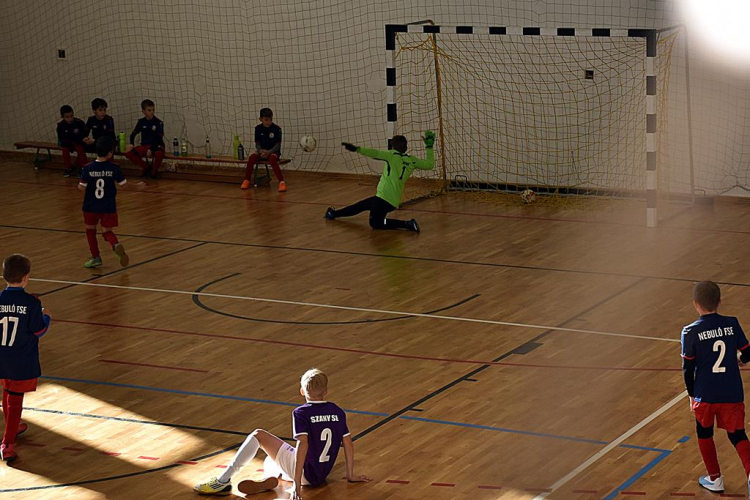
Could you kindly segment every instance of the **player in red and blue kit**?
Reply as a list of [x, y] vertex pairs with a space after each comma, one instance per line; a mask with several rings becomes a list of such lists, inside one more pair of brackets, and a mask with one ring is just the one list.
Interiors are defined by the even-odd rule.
[[106, 136], [110, 136], [114, 139], [116, 138], [115, 131], [115, 126], [113, 118], [107, 114], [107, 110], [108, 106], [107, 101], [101, 98], [96, 98], [91, 102], [91, 107], [94, 114], [87, 119], [86, 127], [91, 133], [91, 137], [84, 138], [85, 150], [90, 153], [96, 153], [95, 144], [100, 137]]
[[[739, 365], [750, 361], [750, 345], [736, 317], [722, 316], [717, 312], [721, 299], [720, 289], [714, 282], [703, 281], [696, 284], [693, 289], [693, 305], [701, 318], [683, 328], [681, 339], [684, 377], [692, 411], [695, 416], [699, 447], [708, 475], [699, 477], [699, 484], [710, 491], [719, 492], [724, 491], [724, 479], [721, 473], [713, 437], [715, 421], [718, 427], [727, 431], [729, 440], [734, 446], [742, 461], [750, 491], [750, 444], [744, 428], [745, 412], [743, 388]], [[740, 351], [739, 363], [737, 355]]]
[[10, 462], [18, 458], [15, 451], [16, 437], [27, 430], [27, 424], [21, 422], [24, 394], [35, 391], [37, 387], [37, 380], [41, 375], [38, 344], [40, 339], [48, 330], [50, 323], [50, 313], [43, 308], [39, 299], [24, 290], [29, 281], [31, 266], [30, 260], [22, 254], [12, 254], [3, 261], [3, 277], [8, 287], [0, 293], [0, 381], [3, 390], [2, 401], [5, 428], [0, 447], [0, 460]]
[[305, 397], [307, 403], [293, 410], [293, 435], [298, 444], [296, 448], [264, 430], [258, 429], [248, 436], [222, 475], [195, 486], [194, 490], [200, 494], [229, 495], [232, 491], [231, 478], [255, 457], [260, 447], [267, 455], [263, 467], [265, 479], [261, 481], [245, 480], [238, 483], [238, 490], [247, 495], [273, 489], [278, 485], [278, 479], [294, 482], [290, 498], [297, 500], [301, 498], [301, 486], [317, 486], [323, 484], [333, 468], [342, 443], [346, 460], [347, 478], [349, 482], [366, 482], [372, 479], [366, 476], [354, 474], [354, 452], [353, 443], [346, 422], [346, 413], [335, 404], [323, 400], [327, 393], [328, 378], [321, 370], [311, 369], [302, 376], [300, 393]]
[[[149, 165], [142, 159], [150, 150], [154, 158], [152, 166], [150, 170], [150, 177], [156, 178], [165, 154], [164, 135], [164, 124], [160, 119], [155, 116], [155, 105], [153, 101], [147, 99], [142, 101], [141, 106], [144, 117], [139, 119], [130, 136], [130, 143], [127, 148], [126, 153], [126, 157], [141, 168], [141, 176], [144, 177], [149, 174]], [[141, 146], [134, 147], [135, 139], [140, 133], [141, 139]]]
[[122, 267], [128, 266], [129, 258], [125, 251], [124, 247], [118, 240], [112, 229], [119, 225], [116, 203], [117, 186], [124, 186], [127, 182], [119, 166], [111, 161], [115, 147], [115, 141], [113, 137], [105, 136], [96, 141], [97, 160], [85, 166], [78, 187], [85, 192], [83, 206], [83, 214], [86, 227], [86, 236], [91, 253], [91, 257], [85, 262], [84, 267], [89, 268], [99, 267], [103, 264], [100, 254], [96, 236], [97, 226], [101, 221], [103, 239], [110, 244]]
[[259, 160], [267, 160], [271, 166], [279, 183], [278, 192], [287, 192], [287, 186], [279, 165], [279, 160], [281, 153], [282, 129], [273, 122], [273, 111], [269, 108], [262, 108], [259, 114], [261, 123], [255, 127], [254, 137], [256, 148], [256, 152], [249, 157], [247, 162], [245, 179], [241, 185], [241, 189], [249, 189], [251, 180], [254, 170]]
[[63, 177], [69, 177], [73, 172], [70, 153], [72, 149], [77, 152], [76, 166], [80, 168], [86, 164], [86, 155], [84, 143], [84, 139], [88, 136], [88, 131], [84, 122], [80, 119], [75, 117], [73, 108], [68, 105], [63, 105], [60, 109], [60, 113], [62, 120], [58, 122], [56, 130], [59, 144], [62, 148], [63, 160], [65, 167]]

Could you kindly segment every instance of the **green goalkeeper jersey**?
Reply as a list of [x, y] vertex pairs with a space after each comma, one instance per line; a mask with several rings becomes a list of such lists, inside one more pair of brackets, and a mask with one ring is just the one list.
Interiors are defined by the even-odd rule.
[[357, 152], [367, 157], [383, 161], [386, 163], [377, 188], [377, 196], [395, 207], [400, 205], [403, 190], [406, 182], [415, 169], [430, 170], [434, 169], [434, 153], [433, 148], [426, 148], [426, 159], [421, 159], [393, 150], [381, 150], [359, 147]]

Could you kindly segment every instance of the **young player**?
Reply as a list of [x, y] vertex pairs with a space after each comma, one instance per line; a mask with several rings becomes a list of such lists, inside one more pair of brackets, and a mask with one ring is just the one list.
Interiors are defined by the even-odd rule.
[[[164, 125], [162, 121], [155, 116], [155, 103], [151, 100], [147, 99], [142, 101], [141, 106], [144, 117], [139, 119], [135, 127], [130, 136], [130, 143], [126, 149], [126, 157], [141, 168], [141, 177], [146, 177], [149, 173], [149, 166], [142, 158], [146, 155], [149, 150], [153, 153], [154, 158], [150, 174], [151, 178], [156, 178], [165, 153], [164, 136]], [[134, 148], [135, 138], [139, 133], [141, 136], [141, 145]]]
[[76, 166], [80, 168], [86, 163], [86, 154], [84, 146], [84, 138], [88, 136], [88, 131], [84, 122], [75, 116], [73, 108], [68, 105], [63, 105], [60, 109], [60, 114], [62, 119], [57, 125], [57, 130], [58, 142], [62, 148], [63, 160], [65, 167], [63, 177], [70, 177], [73, 172], [70, 153], [72, 149], [77, 152]]
[[337, 210], [333, 207], [328, 207], [324, 217], [329, 220], [356, 215], [364, 211], [370, 211], [369, 224], [374, 229], [407, 229], [417, 232], [421, 231], [416, 219], [404, 220], [385, 218], [388, 213], [397, 209], [401, 202], [402, 193], [406, 182], [415, 169], [430, 170], [434, 168], [434, 153], [433, 149], [435, 137], [434, 132], [428, 130], [424, 134], [423, 140], [426, 148], [426, 159], [419, 159], [406, 154], [408, 146], [407, 140], [404, 136], [398, 135], [394, 136], [391, 141], [392, 150], [378, 150], [359, 147], [347, 142], [341, 143], [347, 150], [358, 153], [370, 158], [385, 161], [385, 166], [378, 185], [376, 196], [362, 200], [350, 206]]
[[745, 410], [743, 389], [737, 356], [740, 351], [740, 363], [744, 364], [750, 361], [750, 346], [737, 318], [718, 314], [721, 297], [720, 289], [714, 282], [703, 281], [696, 284], [693, 289], [693, 306], [700, 316], [698, 320], [683, 328], [681, 337], [684, 378], [687, 391], [690, 397], [690, 408], [695, 416], [699, 447], [708, 475], [699, 477], [699, 485], [711, 491], [724, 492], [724, 484], [713, 439], [715, 420], [718, 427], [726, 430], [730, 441], [735, 447], [744, 466], [746, 479], [750, 490], [750, 443], [744, 429]]
[[113, 231], [118, 225], [118, 218], [116, 203], [117, 186], [124, 186], [127, 182], [119, 166], [111, 161], [115, 147], [115, 139], [109, 136], [102, 136], [96, 143], [97, 159], [83, 168], [81, 179], [78, 186], [80, 190], [85, 191], [83, 206], [83, 213], [86, 230], [86, 235], [91, 254], [90, 258], [84, 263], [84, 267], [89, 268], [99, 267], [103, 264], [100, 254], [96, 236], [97, 224], [101, 222], [103, 239], [110, 244], [122, 267], [128, 266], [129, 258]]
[[18, 457], [15, 450], [16, 437], [27, 430], [27, 424], [21, 422], [24, 394], [35, 391], [37, 387], [37, 380], [41, 375], [38, 346], [39, 340], [48, 330], [50, 322], [50, 313], [41, 306], [39, 299], [24, 290], [29, 281], [31, 261], [22, 254], [12, 254], [3, 261], [3, 277], [8, 287], [0, 293], [0, 380], [3, 390], [2, 402], [5, 428], [0, 447], [0, 459], [9, 463]]
[[96, 153], [95, 144], [100, 137], [106, 136], [110, 136], [114, 139], [116, 138], [114, 121], [112, 117], [107, 114], [108, 103], [102, 98], [95, 98], [91, 103], [91, 107], [94, 114], [87, 119], [86, 126], [87, 130], [91, 132], [91, 137], [84, 138], [85, 150], [90, 153]]
[[327, 376], [319, 369], [310, 369], [302, 376], [300, 394], [305, 397], [306, 403], [293, 411], [293, 436], [297, 441], [296, 449], [268, 432], [258, 429], [249, 435], [235, 455], [231, 463], [221, 476], [213, 478], [194, 487], [195, 491], [202, 494], [228, 495], [232, 492], [231, 479], [254, 458], [259, 448], [263, 449], [267, 456], [264, 462], [264, 481], [245, 480], [238, 484], [238, 490], [247, 495], [273, 489], [278, 485], [278, 479], [294, 482], [289, 498], [297, 500], [301, 498], [301, 486], [316, 486], [322, 484], [333, 468], [342, 442], [346, 461], [346, 474], [349, 482], [366, 482], [372, 479], [366, 476], [354, 474], [354, 452], [353, 443], [346, 422], [346, 415], [343, 410], [333, 403], [322, 400], [327, 394]]
[[279, 160], [281, 153], [282, 129], [273, 122], [273, 111], [269, 108], [262, 108], [259, 114], [261, 123], [255, 127], [255, 138], [256, 152], [251, 155], [248, 159], [245, 178], [241, 185], [241, 189], [248, 189], [251, 183], [251, 179], [256, 165], [260, 159], [267, 160], [270, 164], [279, 183], [278, 192], [287, 192], [287, 186], [279, 165]]

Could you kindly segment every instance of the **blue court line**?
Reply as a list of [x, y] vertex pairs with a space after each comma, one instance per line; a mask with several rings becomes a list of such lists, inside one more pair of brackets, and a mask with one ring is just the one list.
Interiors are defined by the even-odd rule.
[[649, 471], [666, 458], [671, 455], [672, 451], [664, 451], [655, 458], [635, 474], [619, 486], [602, 500], [613, 500], [622, 492], [638, 480]]
[[[53, 376], [43, 376], [39, 378], [55, 381], [70, 382], [151, 391], [183, 395], [198, 396], [238, 401], [293, 407], [298, 407], [299, 403], [294, 403], [262, 399], [180, 390], [111, 382]], [[445, 425], [479, 429], [553, 439], [603, 445], [610, 444], [604, 441], [568, 436], [511, 429], [507, 428], [465, 423], [402, 415], [398, 419], [410, 420]], [[365, 411], [348, 409], [344, 409], [346, 413], [380, 417], [389, 417], [387, 413]], [[620, 445], [621, 447], [639, 449], [647, 451], [664, 452], [668, 450], [635, 446], [636, 445]]]

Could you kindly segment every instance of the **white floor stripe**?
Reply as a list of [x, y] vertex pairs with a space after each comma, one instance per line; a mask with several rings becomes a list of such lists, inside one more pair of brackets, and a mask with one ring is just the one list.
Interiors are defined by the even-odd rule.
[[617, 447], [627, 439], [651, 422], [667, 411], [679, 402], [687, 397], [687, 392], [682, 392], [677, 396], [636, 425], [606, 446], [557, 482], [551, 486], [551, 490], [535, 497], [534, 500], [543, 500], [574, 478], [613, 449]]
[[373, 313], [389, 315], [418, 317], [463, 322], [527, 328], [589, 334], [595, 335], [680, 343], [679, 339], [653, 337], [591, 330], [519, 323], [491, 320], [409, 312], [355, 307], [326, 304], [254, 297], [187, 291], [116, 285], [35, 278], [30, 281], [60, 284], [106, 288], [127, 290], [186, 295], [197, 295], [203, 297], [212, 297], [300, 306]]

